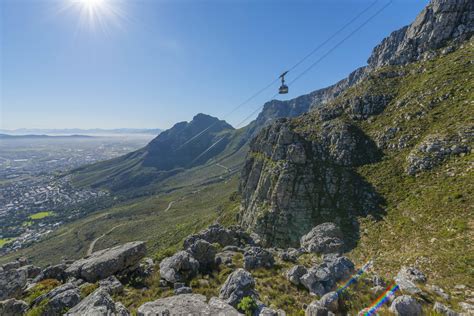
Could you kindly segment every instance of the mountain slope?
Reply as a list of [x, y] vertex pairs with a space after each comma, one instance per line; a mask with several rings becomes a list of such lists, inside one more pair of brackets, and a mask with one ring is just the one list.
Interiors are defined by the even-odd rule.
[[[171, 128], [161, 133], [145, 147], [129, 154], [107, 161], [77, 169], [73, 173], [76, 185], [86, 185], [94, 187], [105, 187], [115, 191], [130, 189], [134, 187], [142, 187], [157, 182], [188, 168], [202, 164], [221, 152], [229, 142], [234, 130], [232, 126], [216, 118], [203, 114], [198, 114], [189, 122], [181, 122], [176, 124]], [[203, 134], [192, 142], [186, 143], [190, 138], [204, 130]], [[208, 152], [202, 153], [207, 149], [217, 142]]]

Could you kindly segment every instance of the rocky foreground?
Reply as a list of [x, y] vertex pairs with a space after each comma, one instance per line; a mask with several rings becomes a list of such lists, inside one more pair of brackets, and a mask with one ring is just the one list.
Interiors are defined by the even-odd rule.
[[[146, 257], [145, 242], [132, 242], [95, 252], [89, 256], [72, 262], [67, 261], [42, 269], [29, 264], [24, 258], [1, 266], [0, 274], [0, 315], [130, 315], [130, 311], [121, 302], [113, 300], [128, 287], [133, 287], [131, 280], [138, 277], [148, 278], [159, 273], [159, 287], [169, 289], [167, 297], [158, 297], [154, 300], [141, 304], [136, 310], [137, 316], [156, 315], [286, 315], [284, 310], [264, 305], [256, 288], [256, 279], [252, 276], [253, 271], [274, 269], [277, 264], [285, 262], [290, 266], [284, 273], [286, 282], [300, 291], [306, 291], [318, 299], [307, 305], [302, 304], [306, 315], [347, 315], [346, 308], [350, 286], [341, 287], [346, 281], [363, 282], [370, 285], [370, 292], [383, 293], [386, 287], [395, 282], [401, 288], [396, 296], [390, 298], [390, 311], [397, 315], [421, 315], [430, 310], [443, 315], [461, 315], [442, 303], [425, 299], [434, 296], [445, 302], [450, 296], [439, 287], [427, 284], [427, 277], [415, 267], [403, 267], [394, 280], [387, 280], [369, 271], [370, 263], [357, 273], [352, 260], [340, 254], [344, 246], [342, 233], [334, 223], [325, 223], [315, 227], [300, 239], [300, 248], [277, 249], [261, 247], [258, 235], [248, 235], [238, 227], [225, 228], [219, 225], [213, 225], [197, 234], [184, 239], [183, 249], [155, 264], [152, 259]], [[233, 269], [219, 289], [218, 297], [208, 297], [194, 293], [190, 282], [198, 275], [205, 275], [224, 268]], [[311, 256], [318, 259], [311, 265], [297, 264], [301, 256]], [[474, 307], [467, 303], [460, 303], [464, 316], [474, 313]], [[44, 284], [55, 284], [47, 292], [39, 291]], [[236, 261], [237, 253], [244, 257], [240, 268]]]

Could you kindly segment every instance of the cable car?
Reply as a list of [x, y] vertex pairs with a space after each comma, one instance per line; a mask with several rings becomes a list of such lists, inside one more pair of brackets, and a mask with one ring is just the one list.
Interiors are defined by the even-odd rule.
[[285, 81], [284, 77], [288, 72], [289, 71], [285, 71], [284, 73], [280, 75], [281, 81], [281, 85], [279, 89], [279, 94], [287, 94], [288, 92], [288, 87], [289, 86], [285, 85]]

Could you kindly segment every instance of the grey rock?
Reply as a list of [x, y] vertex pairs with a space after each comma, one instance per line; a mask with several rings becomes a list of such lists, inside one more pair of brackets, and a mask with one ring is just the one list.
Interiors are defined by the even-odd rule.
[[136, 242], [131, 242], [121, 245], [115, 247], [109, 248], [92, 253], [90, 256], [76, 261], [66, 269], [66, 273], [70, 276], [81, 278], [87, 281], [92, 282], [102, 279], [136, 265], [146, 254], [146, 249], [145, 242], [138, 241]]
[[9, 267], [8, 271], [0, 267], [0, 300], [4, 300], [10, 298], [16, 297], [20, 295], [27, 282], [27, 271], [21, 268], [15, 269], [17, 268]]
[[338, 312], [339, 308], [339, 296], [337, 292], [329, 292], [321, 297], [319, 301], [320, 305], [326, 308], [330, 311], [334, 313]]
[[214, 266], [216, 253], [216, 249], [213, 245], [206, 241], [201, 239], [197, 239], [185, 250], [190, 253], [199, 263], [199, 270], [202, 272], [207, 272], [211, 270]]
[[67, 312], [65, 315], [70, 316], [78, 316], [87, 315], [102, 316], [119, 315], [124, 316], [129, 314], [122, 304], [116, 304], [105, 289], [99, 288], [90, 294], [83, 300], [78, 304]]
[[381, 277], [377, 275], [374, 275], [372, 279], [372, 282], [374, 286], [379, 286], [383, 287], [386, 286], [386, 282]]
[[459, 316], [459, 313], [458, 313], [446, 306], [438, 302], [436, 302], [433, 307], [433, 310], [438, 313], [442, 315], [451, 316]]
[[9, 262], [2, 265], [2, 267], [4, 271], [15, 270], [21, 267], [21, 266], [20, 262], [15, 260], [16, 261]]
[[472, 315], [474, 312], [474, 305], [466, 302], [460, 302], [458, 305], [463, 311], [464, 312], [468, 314], [468, 315]]
[[192, 293], [192, 289], [190, 287], [184, 286], [179, 288], [178, 288], [174, 290], [174, 294], [177, 295], [188, 294]]
[[227, 251], [234, 252], [238, 252], [243, 253], [246, 251], [242, 248], [237, 246], [233, 246], [232, 245], [228, 246], [225, 246], [222, 250], [223, 252]]
[[4, 301], [0, 301], [0, 315], [3, 316], [20, 316], [25, 314], [29, 307], [27, 303], [23, 301], [14, 299], [9, 299]]
[[300, 278], [300, 284], [301, 284], [308, 289], [310, 293], [320, 296], [324, 295], [327, 291], [325, 287], [320, 281], [318, 277], [316, 275], [316, 269], [310, 269], [309, 271]]
[[344, 256], [327, 255], [323, 258], [323, 262], [321, 266], [326, 267], [330, 270], [333, 278], [337, 281], [344, 280], [342, 279], [347, 279], [351, 276], [354, 271], [354, 265], [351, 260]]
[[401, 289], [408, 293], [412, 294], [416, 294], [422, 292], [416, 284], [417, 283], [426, 283], [426, 276], [419, 270], [413, 267], [402, 267], [395, 278], [395, 280]]
[[45, 279], [55, 279], [61, 281], [65, 281], [67, 277], [66, 270], [68, 267], [68, 265], [64, 263], [62, 263], [55, 265], [46, 267], [43, 271], [34, 278], [33, 282], [38, 282]]
[[428, 285], [428, 287], [432, 292], [446, 300], [448, 300], [450, 299], [450, 295], [446, 293], [443, 289], [438, 286], [434, 285]]
[[289, 281], [295, 285], [299, 285], [301, 277], [307, 273], [308, 272], [306, 268], [307, 267], [305, 267], [301, 265], [296, 265], [289, 269], [286, 273], [286, 277], [288, 280]]
[[188, 280], [197, 274], [199, 269], [199, 263], [192, 255], [185, 251], [179, 251], [172, 256], [164, 259], [162, 261], [160, 264], [160, 274], [161, 278], [171, 283], [180, 282], [184, 282]]
[[46, 300], [46, 303], [43, 308], [43, 316], [58, 315], [62, 313], [66, 309], [72, 308], [79, 303], [81, 299], [80, 292], [78, 287], [70, 283], [65, 284], [55, 288], [48, 293], [42, 295], [37, 298], [32, 302], [32, 306], [37, 306]]
[[130, 316], [130, 313], [126, 307], [120, 302], [116, 302], [115, 305], [116, 316]]
[[286, 316], [286, 314], [283, 310], [279, 309], [279, 310], [272, 309], [268, 307], [264, 307], [259, 311], [258, 316]]
[[255, 281], [251, 274], [247, 271], [243, 269], [239, 268], [230, 274], [222, 286], [219, 293], [219, 298], [224, 300], [227, 303], [235, 307], [243, 298], [247, 296], [257, 298], [257, 295], [254, 289], [255, 287]]
[[206, 301], [206, 297], [198, 294], [181, 294], [183, 295], [173, 296], [156, 300], [156, 301], [145, 303], [138, 308], [138, 316], [178, 315], [200, 315], [204, 316], [217, 315], [221, 316], [228, 315], [232, 316], [241, 314], [231, 306], [216, 298], [211, 298], [207, 304]]
[[121, 282], [114, 276], [110, 276], [107, 278], [99, 281], [99, 286], [105, 290], [111, 295], [116, 294], [123, 292], [123, 286]]
[[426, 136], [410, 153], [407, 157], [407, 161], [406, 172], [410, 175], [415, 175], [420, 172], [430, 170], [441, 164], [451, 156], [455, 156], [467, 153], [471, 150], [467, 145], [462, 143], [462, 139], [471, 135], [473, 131], [469, 128], [463, 128], [458, 131], [458, 135], [449, 137], [433, 134]]
[[183, 243], [183, 248], [186, 249], [190, 247], [196, 240], [201, 239], [206, 241], [211, 244], [216, 243], [220, 244], [222, 246], [236, 246], [240, 247], [248, 244], [253, 245], [254, 243], [253, 239], [248, 234], [238, 227], [226, 228], [218, 224], [215, 224], [210, 226], [206, 229], [194, 235], [188, 236]]
[[300, 277], [299, 282], [308, 289], [310, 293], [321, 296], [331, 291], [338, 281], [344, 280], [350, 277], [354, 270], [354, 265], [348, 258], [334, 255], [324, 256], [322, 263], [307, 270], [307, 271], [304, 275]]
[[33, 265], [25, 265], [21, 267], [20, 266], [19, 270], [24, 270], [26, 271], [27, 277], [28, 279], [32, 279], [38, 276], [41, 272], [41, 268]]
[[[339, 118], [321, 123], [318, 119], [307, 124], [318, 126], [318, 134], [310, 138], [295, 127], [290, 121], [282, 119], [263, 129], [250, 143], [250, 151], [243, 169], [239, 189], [242, 196], [241, 212], [238, 220], [242, 226], [258, 233], [264, 246], [287, 248], [300, 246], [300, 238], [312, 230], [316, 225], [330, 221], [340, 214], [347, 222], [351, 216], [359, 212], [367, 213], [379, 208], [380, 198], [365, 182], [355, 176], [352, 167], [378, 160], [380, 155], [379, 150], [373, 141], [356, 126]], [[334, 247], [339, 249], [339, 243]]]
[[307, 234], [301, 237], [301, 246], [309, 252], [316, 253], [339, 253], [344, 245], [342, 238], [342, 233], [340, 229], [333, 223], [328, 222], [316, 226]]
[[331, 312], [326, 308], [320, 305], [319, 301], [314, 301], [306, 308], [305, 315], [308, 316], [329, 316], [329, 312]]
[[270, 268], [274, 266], [275, 261], [272, 253], [260, 247], [249, 247], [244, 254], [244, 269], [249, 270], [260, 268]]
[[472, 1], [468, 0], [458, 0], [454, 1], [438, 0], [432, 0], [422, 12], [420, 13], [412, 24], [394, 32], [388, 37], [383, 40], [382, 43], [375, 47], [371, 56], [368, 61], [369, 68], [375, 68], [387, 65], [399, 65], [423, 59], [427, 56], [433, 56], [434, 51], [449, 42], [459, 43], [469, 38], [474, 30], [474, 24], [472, 16], [474, 15], [474, 7]]
[[300, 257], [305, 251], [305, 249], [301, 248], [295, 249], [297, 248], [289, 248], [278, 252], [278, 256], [279, 256], [281, 260], [288, 262], [296, 262], [299, 256]]
[[227, 250], [225, 251], [224, 251], [217, 253], [215, 259], [216, 265], [220, 265], [221, 264], [231, 267], [233, 266], [233, 258], [236, 253], [237, 252]]
[[394, 313], [395, 315], [404, 316], [415, 316], [422, 315], [422, 308], [420, 304], [413, 298], [407, 295], [403, 295], [396, 298], [395, 298], [390, 307], [390, 311]]

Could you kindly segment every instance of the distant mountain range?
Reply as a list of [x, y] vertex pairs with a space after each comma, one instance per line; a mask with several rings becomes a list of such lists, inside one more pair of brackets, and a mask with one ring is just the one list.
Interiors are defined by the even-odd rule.
[[[181, 171], [204, 163], [220, 154], [225, 150], [234, 147], [229, 145], [236, 137], [236, 130], [230, 125], [224, 121], [208, 115], [199, 113], [189, 122], [179, 122], [169, 129], [161, 133], [147, 145], [140, 149], [120, 157], [79, 168], [73, 172], [76, 180], [81, 183], [95, 187], [102, 186], [115, 190], [120, 190], [143, 186], [160, 181]], [[196, 135], [200, 136], [190, 141]]]
[[113, 135], [134, 134], [138, 134], [157, 135], [163, 130], [159, 129], [142, 129], [128, 128], [106, 129], [94, 128], [96, 129], [81, 129], [77, 128], [65, 129], [33, 129], [21, 128], [12, 130], [0, 129], [0, 133], [11, 135]]
[[0, 139], [41, 139], [45, 138], [49, 139], [68, 138], [66, 139], [79, 138], [94, 138], [94, 136], [88, 135], [54, 135], [56, 136], [40, 134], [42, 135], [31, 134], [21, 135], [0, 134]]

